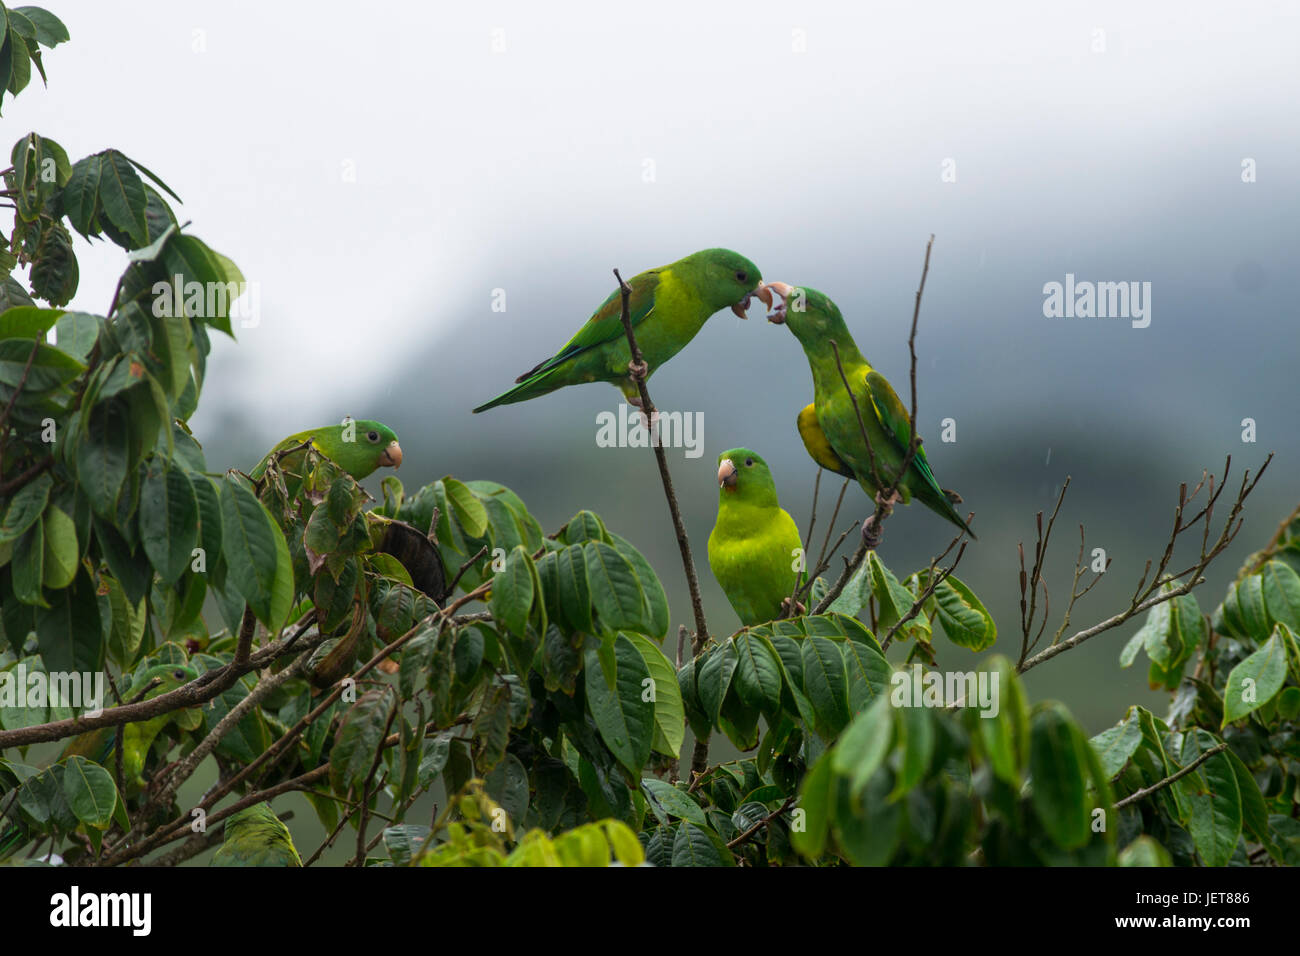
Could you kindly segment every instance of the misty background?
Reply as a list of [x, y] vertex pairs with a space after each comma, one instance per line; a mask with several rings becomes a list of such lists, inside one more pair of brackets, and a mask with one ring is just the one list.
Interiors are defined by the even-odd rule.
[[[642, 549], [666, 584], [676, 624], [691, 621], [685, 581], [651, 451], [595, 447], [596, 415], [622, 400], [610, 385], [590, 384], [472, 417], [469, 411], [557, 349], [613, 288], [612, 267], [630, 275], [712, 245], [737, 249], [773, 279], [820, 288], [838, 302], [862, 351], [907, 397], [908, 328], [927, 235], [937, 236], [917, 335], [920, 429], [939, 482], [962, 493], [979, 535], [958, 570], [1000, 623], [996, 652], [1019, 652], [1016, 547], [1072, 475], [1047, 569], [1055, 631], [1078, 545], [1078, 522], [1114, 562], [1104, 581], [1076, 608], [1071, 631], [1114, 613], [1128, 601], [1146, 559], [1160, 557], [1179, 487], [1233, 456], [1233, 479], [1278, 454], [1247, 508], [1245, 530], [1196, 595], [1208, 614], [1247, 553], [1261, 546], [1298, 499], [1296, 268], [1298, 252], [1297, 8], [1272, 3], [1004, 4], [998, 11], [955, 4], [667, 3], [618, 9], [594, 4], [279, 4], [183, 1], [118, 4], [48, 0], [73, 40], [45, 57], [50, 83], [5, 106], [4, 143], [33, 129], [57, 139], [74, 159], [112, 145], [151, 167], [186, 200], [176, 215], [259, 285], [259, 324], [216, 339], [195, 430], [211, 468], [250, 467], [277, 438], [345, 415], [385, 420], [401, 437], [407, 490], [447, 474], [507, 483], [550, 530], [585, 506]], [[739, 626], [709, 571], [704, 547], [716, 510], [715, 456], [729, 447], [750, 445], [771, 463], [783, 504], [805, 528], [815, 473], [793, 425], [813, 386], [797, 341], [753, 307], [748, 323], [722, 312], [649, 385], [659, 408], [704, 413], [704, 456], [669, 455], [715, 636]], [[1121, 671], [1116, 657], [1138, 620], [1027, 674], [1032, 698], [1062, 698], [1091, 733], [1117, 722], [1132, 701], [1164, 713], [1167, 697], [1146, 690], [1145, 661]], [[1075, 280], [1151, 282], [1151, 321], [1044, 318], [1043, 285]], [[947, 545], [948, 525], [914, 506], [888, 521], [880, 556], [902, 578]], [[103, 313], [126, 258], [114, 245], [78, 243], [82, 283], [71, 307]], [[848, 490], [837, 531], [861, 520], [871, 507], [856, 485]], [[935, 634], [942, 667], [969, 668], [975, 659]], [[818, 543], [840, 480], [823, 479]], [[942, 419], [956, 420], [956, 442], [940, 442]], [[1257, 442], [1242, 443], [1242, 419], [1257, 422]]]

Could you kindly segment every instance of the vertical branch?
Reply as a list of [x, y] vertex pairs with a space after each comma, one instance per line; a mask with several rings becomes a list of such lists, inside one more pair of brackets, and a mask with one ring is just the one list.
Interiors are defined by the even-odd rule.
[[[660, 442], [651, 441], [669, 508], [687, 582], [697, 631], [692, 642], [693, 657], [700, 654], [709, 638], [695, 566], [667, 463], [666, 454]], [[646, 382], [649, 371], [635, 338], [630, 318], [629, 300], [631, 289], [615, 268], [614, 273], [619, 282], [621, 301], [621, 319], [628, 341], [630, 356], [628, 374], [637, 385], [641, 400], [641, 410], [645, 417], [647, 428], [652, 428], [657, 412], [649, 394]], [[696, 740], [691, 769], [701, 773], [707, 768], [708, 742]]]

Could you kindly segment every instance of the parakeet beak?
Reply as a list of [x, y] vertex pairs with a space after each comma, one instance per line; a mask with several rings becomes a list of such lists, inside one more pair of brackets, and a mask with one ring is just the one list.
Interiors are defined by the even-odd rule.
[[768, 305], [772, 310], [767, 316], [768, 321], [774, 324], [784, 324], [788, 299], [794, 288], [785, 282], [776, 281], [768, 284], [766, 288], [779, 294], [783, 301], [773, 308], [769, 293]]
[[402, 451], [398, 442], [394, 439], [381, 453], [379, 460], [380, 466], [390, 466], [396, 468], [400, 467], [403, 456]]
[[719, 467], [717, 475], [719, 486], [731, 489], [735, 487], [737, 480], [737, 469], [733, 462], [729, 459], [723, 459]]
[[740, 300], [731, 306], [732, 312], [742, 319], [747, 319], [746, 312], [753, 297], [759, 298], [768, 308], [772, 308], [772, 295], [767, 285], [762, 283], [752, 292], [747, 294]]

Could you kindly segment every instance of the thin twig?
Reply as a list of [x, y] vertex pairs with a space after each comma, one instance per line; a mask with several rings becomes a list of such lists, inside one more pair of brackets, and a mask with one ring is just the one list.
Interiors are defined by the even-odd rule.
[[[666, 455], [661, 442], [651, 440], [676, 536], [689, 591], [696, 628], [693, 640], [693, 656], [699, 656], [710, 638], [693, 557], [673, 486]], [[637, 384], [641, 402], [641, 408], [648, 430], [656, 426], [657, 412], [647, 388], [648, 369], [636, 340], [630, 317], [630, 287], [623, 279], [618, 269], [613, 269], [619, 283], [621, 306], [620, 313], [629, 348], [628, 376]], [[692, 761], [692, 769], [707, 767], [708, 741], [696, 740]]]
[[1221, 742], [1203, 753], [1182, 769], [1150, 786], [1139, 790], [1121, 799], [1114, 804], [1114, 809], [1118, 810], [1167, 787], [1178, 780], [1194, 771], [1202, 764], [1215, 755], [1225, 750], [1229, 745], [1225, 742]]

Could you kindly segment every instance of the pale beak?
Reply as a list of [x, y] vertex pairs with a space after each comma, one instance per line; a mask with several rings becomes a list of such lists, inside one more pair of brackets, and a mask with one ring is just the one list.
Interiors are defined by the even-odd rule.
[[769, 300], [769, 306], [772, 310], [767, 317], [769, 322], [776, 324], [784, 324], [788, 300], [793, 290], [792, 286], [784, 282], [777, 281], [767, 284], [766, 288], [779, 294], [783, 301], [773, 308]]
[[735, 487], [737, 480], [737, 469], [733, 462], [729, 459], [723, 459], [719, 467], [717, 475], [719, 486], [730, 489]]
[[753, 297], [759, 298], [768, 308], [772, 308], [772, 296], [767, 284], [760, 283], [758, 287], [751, 293], [747, 293], [741, 300], [731, 306], [732, 312], [742, 319], [747, 319], [746, 312]]
[[380, 466], [390, 466], [396, 468], [400, 467], [403, 456], [401, 448], [397, 440], [393, 440], [381, 453], [379, 460]]

